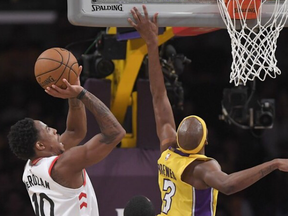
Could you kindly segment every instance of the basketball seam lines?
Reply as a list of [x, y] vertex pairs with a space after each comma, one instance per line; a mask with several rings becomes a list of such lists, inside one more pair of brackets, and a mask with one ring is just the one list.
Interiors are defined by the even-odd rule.
[[[56, 85], [64, 73], [67, 67], [70, 57], [70, 52], [68, 52], [68, 58], [66, 64], [64, 64], [63, 60], [63, 56], [62, 55], [59, 51], [55, 49], [56, 52], [58, 52], [62, 59], [61, 64], [63, 64], [65, 66], [61, 74], [55, 83], [55, 85]], [[69, 77], [69, 72], [68, 75], [68, 82], [70, 82]]]
[[56, 60], [48, 58], [38, 58], [37, 61], [45, 59], [46, 60], [50, 60], [61, 64], [57, 67], [43, 73], [36, 75], [36, 79], [38, 76], [41, 76], [51, 72], [61, 67], [62, 63]]
[[[58, 63], [62, 63], [61, 64], [59, 67], [53, 69], [40, 74], [36, 75], [36, 77], [43, 75], [47, 73], [51, 73], [50, 72], [57, 69], [63, 64], [64, 66], [65, 64], [64, 65], [63, 63], [54, 59], [46, 58], [39, 58], [38, 60], [37, 58], [37, 62], [39, 60], [50, 60]], [[78, 73], [74, 71], [72, 67], [71, 66], [78, 63], [76, 62], [74, 63], [70, 66], [66, 65], [68, 68], [70, 68], [78, 77]]]

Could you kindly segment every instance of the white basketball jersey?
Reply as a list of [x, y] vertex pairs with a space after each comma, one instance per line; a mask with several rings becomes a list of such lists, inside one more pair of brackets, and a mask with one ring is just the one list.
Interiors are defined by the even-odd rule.
[[29, 195], [36, 216], [99, 216], [97, 200], [95, 194], [94, 189], [88, 176], [85, 170], [83, 170], [84, 184], [79, 188], [75, 189], [69, 188], [62, 186], [53, 180], [50, 175], [51, 170], [54, 164], [58, 158], [58, 156], [54, 156], [46, 158], [41, 158], [35, 161], [28, 160], [28, 161], [25, 167], [22, 179], [25, 185]]

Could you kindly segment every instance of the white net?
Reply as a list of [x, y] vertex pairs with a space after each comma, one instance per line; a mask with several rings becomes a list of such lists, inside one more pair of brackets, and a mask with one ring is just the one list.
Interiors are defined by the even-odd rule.
[[220, 13], [229, 33], [231, 39], [232, 61], [230, 77], [230, 83], [233, 81], [236, 87], [240, 84], [246, 85], [247, 80], [253, 81], [256, 77], [262, 81], [264, 81], [267, 75], [273, 78], [282, 73], [277, 66], [277, 60], [275, 56], [275, 52], [277, 47], [277, 40], [281, 31], [286, 23], [288, 15], [288, 0], [283, 1], [279, 0], [217, 0]]

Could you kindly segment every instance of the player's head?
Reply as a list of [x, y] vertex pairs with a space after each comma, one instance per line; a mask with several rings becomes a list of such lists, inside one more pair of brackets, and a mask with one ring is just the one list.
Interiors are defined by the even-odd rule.
[[189, 154], [193, 154], [198, 153], [202, 149], [204, 145], [208, 143], [207, 138], [207, 129], [205, 121], [201, 118], [197, 116], [193, 115], [192, 115], [183, 119], [179, 126], [177, 130], [177, 144], [181, 151], [182, 151]]
[[12, 126], [8, 135], [9, 145], [13, 153], [19, 158], [24, 160], [31, 159], [38, 156], [42, 156], [42, 157], [61, 154], [64, 150], [63, 145], [59, 141], [59, 136], [56, 130], [49, 127], [42, 122], [37, 120], [34, 120], [30, 118], [26, 118], [17, 122]]
[[155, 216], [155, 213], [154, 206], [150, 200], [146, 197], [141, 195], [138, 195], [129, 200], [124, 209], [124, 216]]

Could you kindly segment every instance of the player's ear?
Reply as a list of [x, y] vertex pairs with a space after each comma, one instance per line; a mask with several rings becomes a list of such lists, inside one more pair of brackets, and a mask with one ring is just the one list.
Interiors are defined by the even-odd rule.
[[37, 150], [41, 151], [45, 149], [45, 145], [39, 141], [37, 141], [35, 146]]

